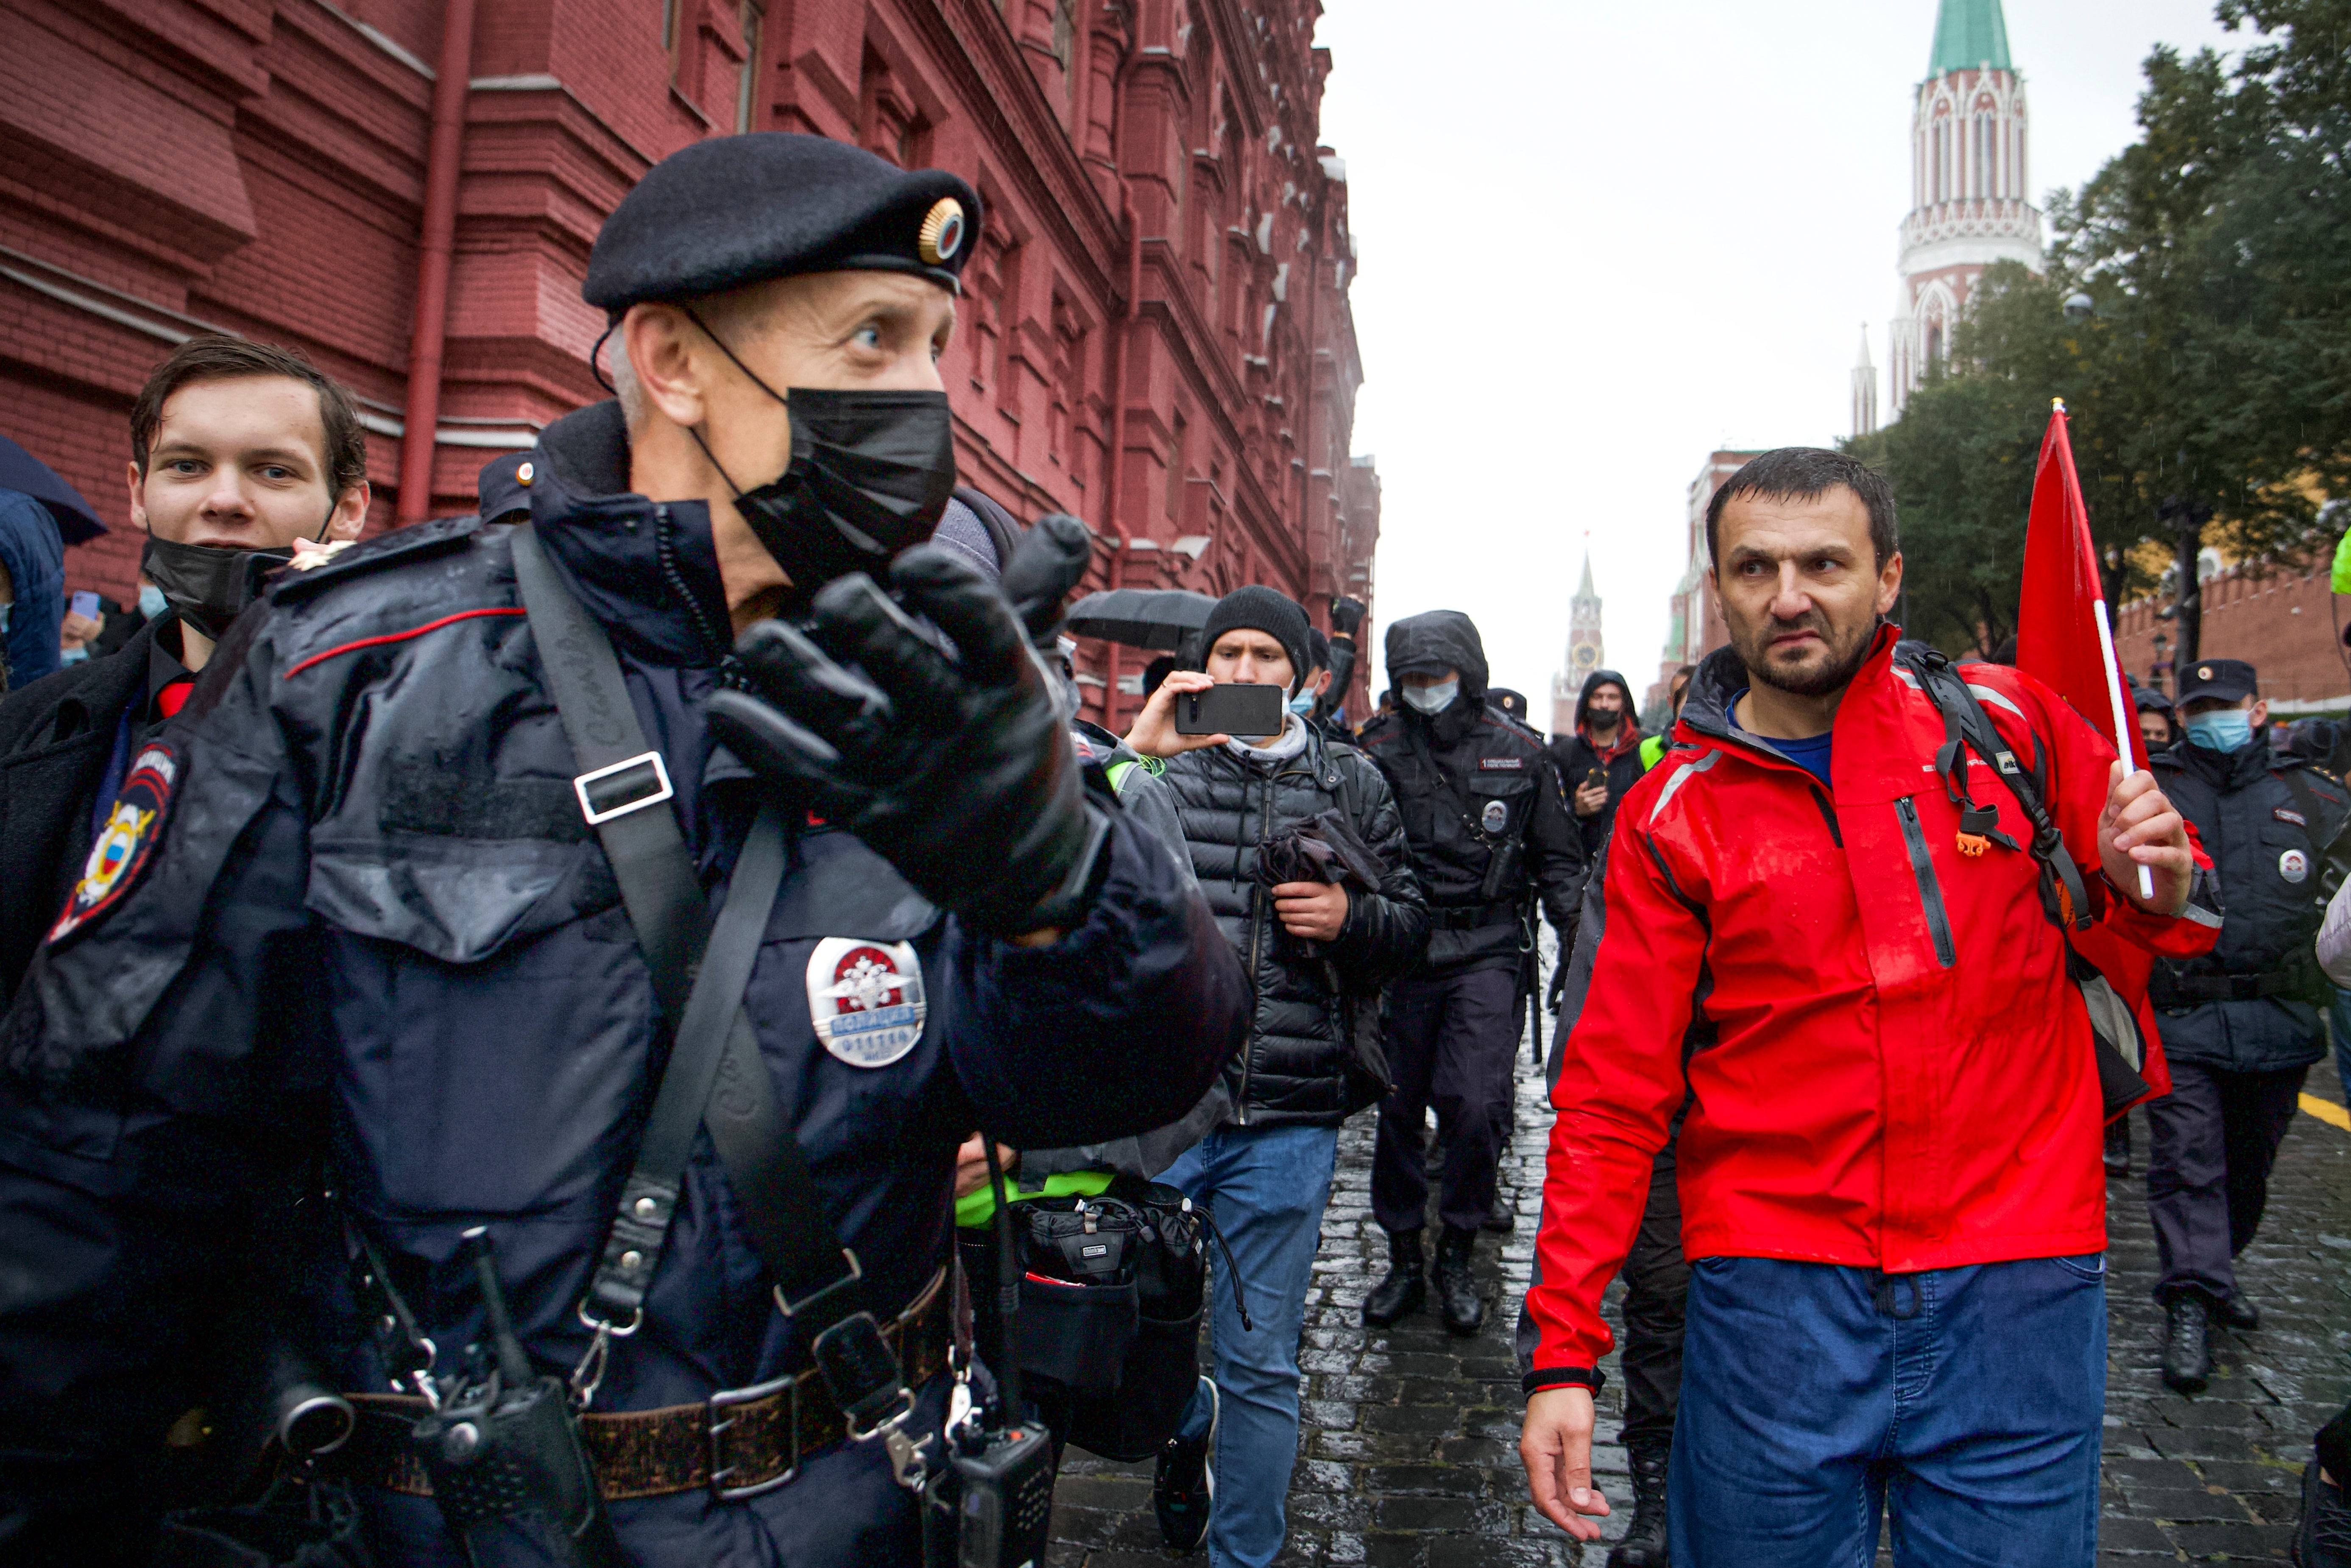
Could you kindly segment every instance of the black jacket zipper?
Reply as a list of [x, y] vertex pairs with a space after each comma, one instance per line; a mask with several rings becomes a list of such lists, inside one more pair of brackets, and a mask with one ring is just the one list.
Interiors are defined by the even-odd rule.
[[1906, 796], [1896, 802], [1923, 909], [1941, 967], [1953, 967], [1956, 957], [1954, 939], [1930, 855], [1915, 803]]

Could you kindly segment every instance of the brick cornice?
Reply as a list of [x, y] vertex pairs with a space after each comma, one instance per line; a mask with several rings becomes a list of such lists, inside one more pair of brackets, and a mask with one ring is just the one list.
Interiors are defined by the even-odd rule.
[[[927, 38], [940, 68], [955, 79], [966, 109], [984, 132], [981, 141], [998, 155], [994, 169], [1030, 197], [1035, 223], [1052, 231], [1064, 258], [1089, 264], [1088, 286], [1106, 301], [1118, 292], [1105, 258], [1117, 255], [1123, 239], [1116, 215], [1104, 204], [1067, 132], [1029, 68], [1005, 19], [987, 0], [948, 0], [934, 6], [915, 0], [900, 14]], [[1022, 157], [1004, 157], [1008, 147], [1017, 147]]]

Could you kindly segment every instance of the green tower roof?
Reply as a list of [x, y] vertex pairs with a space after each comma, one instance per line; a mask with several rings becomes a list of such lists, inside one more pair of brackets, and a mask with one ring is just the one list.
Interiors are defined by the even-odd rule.
[[2001, 0], [1940, 0], [1928, 74], [1930, 78], [1987, 64], [1994, 69], [2012, 69]]

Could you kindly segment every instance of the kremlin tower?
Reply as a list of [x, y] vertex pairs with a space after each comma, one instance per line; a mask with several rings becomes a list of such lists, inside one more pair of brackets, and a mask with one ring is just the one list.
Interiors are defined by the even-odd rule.
[[1571, 622], [1564, 672], [1553, 678], [1552, 732], [1556, 735], [1572, 734], [1574, 727], [1574, 710], [1585, 679], [1605, 663], [1602, 632], [1602, 601], [1595, 590], [1587, 549], [1583, 565], [1580, 585], [1571, 602]]
[[[1888, 329], [1889, 405], [1896, 418], [1929, 364], [1949, 353], [1952, 333], [1977, 278], [1991, 262], [2011, 258], [2037, 272], [2043, 267], [2042, 214], [2029, 201], [2028, 116], [2023, 81], [2011, 60], [2001, 0], [1940, 0], [1928, 76], [1916, 89], [1912, 132], [1913, 205], [1901, 228], [1899, 312]], [[1856, 395], [1856, 434], [1865, 412]]]

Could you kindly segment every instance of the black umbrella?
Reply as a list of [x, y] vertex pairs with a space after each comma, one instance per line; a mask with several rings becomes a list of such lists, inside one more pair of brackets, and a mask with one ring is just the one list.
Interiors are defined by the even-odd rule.
[[0, 434], [0, 488], [15, 489], [42, 503], [55, 519], [64, 544], [80, 544], [105, 533], [108, 529], [87, 501], [66, 481], [12, 439]]
[[1174, 651], [1179, 648], [1187, 633], [1201, 630], [1217, 600], [1191, 591], [1121, 589], [1092, 593], [1079, 601], [1067, 617], [1066, 629], [1071, 635], [1099, 638], [1144, 649]]

